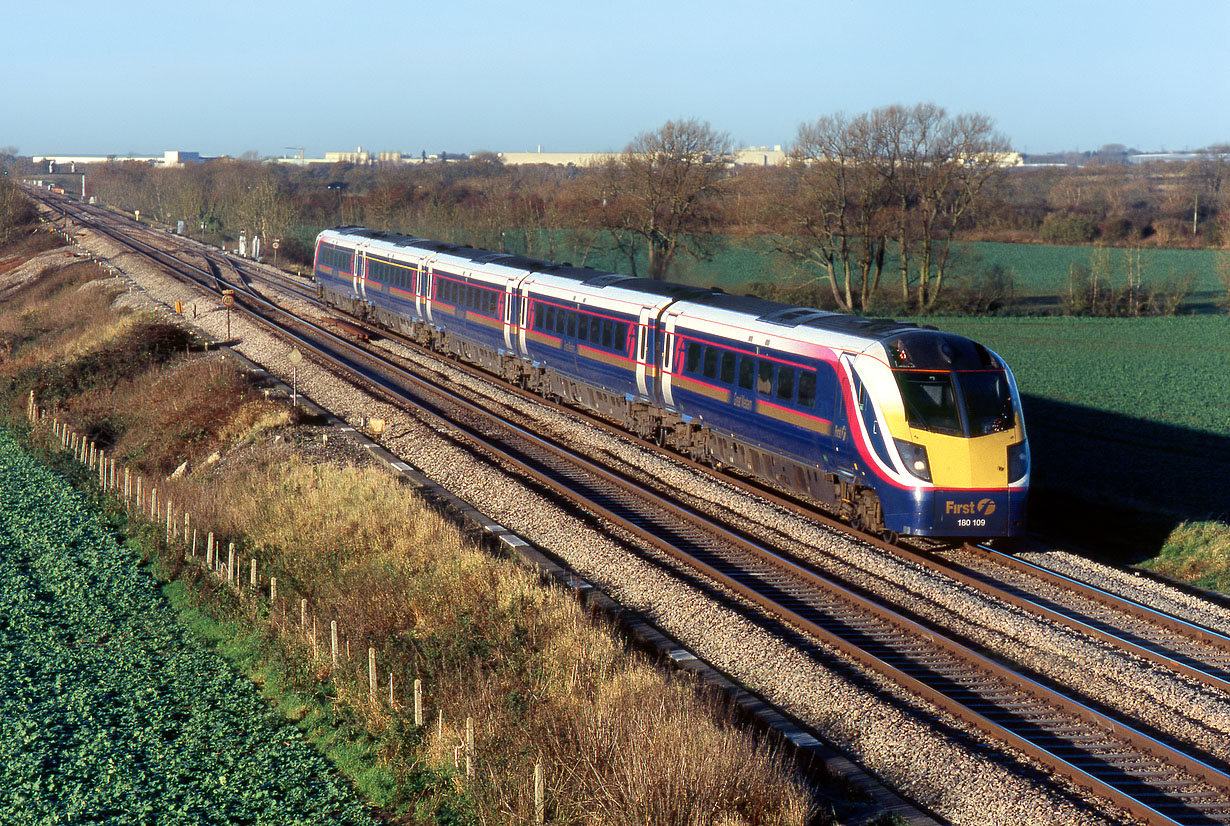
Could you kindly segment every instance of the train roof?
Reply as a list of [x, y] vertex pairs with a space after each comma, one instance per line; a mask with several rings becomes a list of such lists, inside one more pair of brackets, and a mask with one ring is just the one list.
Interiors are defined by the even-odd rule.
[[475, 265], [492, 265], [548, 274], [597, 288], [612, 287], [657, 296], [666, 297], [753, 317], [758, 321], [788, 328], [805, 327], [879, 340], [904, 331], [936, 328], [882, 318], [870, 318], [786, 304], [752, 296], [729, 295], [716, 288], [695, 287], [671, 282], [659, 281], [568, 264], [555, 264], [516, 254], [496, 252], [351, 225], [330, 228], [332, 232], [447, 255], [465, 260]]
[[787, 328], [806, 327], [869, 338], [880, 339], [903, 331], [935, 328], [921, 328], [917, 324], [882, 318], [868, 318], [829, 311], [786, 304], [752, 296], [736, 296], [718, 292], [711, 292], [688, 300], [692, 303], [753, 317], [758, 321]]

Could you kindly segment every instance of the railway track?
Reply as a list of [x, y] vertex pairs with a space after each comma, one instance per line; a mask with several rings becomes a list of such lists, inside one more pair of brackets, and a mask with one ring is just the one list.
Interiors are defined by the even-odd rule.
[[[943, 631], [883, 605], [776, 548], [767, 547], [695, 510], [689, 503], [607, 469], [559, 443], [544, 439], [519, 426], [497, 420], [470, 400], [444, 396], [435, 382], [405, 376], [401, 365], [373, 360], [372, 354], [325, 330], [305, 331], [302, 321], [281, 320], [283, 334], [405, 403], [418, 405], [436, 420], [437, 429], [489, 455], [497, 463], [573, 505], [577, 512], [612, 525], [641, 541], [642, 551], [705, 579], [715, 595], [763, 610], [790, 635], [797, 628], [859, 664], [897, 683], [967, 725], [1006, 744], [1150, 823], [1230, 823], [1230, 779], [1216, 761], [1140, 729], [1123, 720], [945, 635]], [[1105, 634], [1112, 633], [1068, 606], [1063, 612], [1023, 592], [1015, 596], [1052, 620], [1059, 615]], [[1188, 651], [1176, 654], [1165, 667], [1178, 669], [1180, 660], [1218, 680], [1225, 680], [1225, 665]], [[217, 276], [160, 251], [143, 252], [166, 266], [195, 268], [197, 283], [217, 290]], [[246, 292], [240, 305], [255, 312], [284, 313], [241, 285]], [[988, 576], [966, 572], [954, 577], [974, 588], [995, 589]], [[1167, 642], [1139, 635], [1135, 644], [1164, 659]], [[1206, 645], [1218, 645], [1212, 629], [1189, 628]], [[953, 574], [954, 563], [934, 562]], [[920, 561], [929, 555], [909, 550]]]

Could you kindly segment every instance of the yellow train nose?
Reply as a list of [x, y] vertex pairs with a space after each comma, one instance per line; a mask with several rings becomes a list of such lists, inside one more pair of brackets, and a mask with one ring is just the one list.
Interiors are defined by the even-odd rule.
[[932, 482], [939, 488], [1000, 488], [1008, 486], [1008, 447], [1020, 440], [1018, 429], [1013, 428], [1001, 432], [970, 438], [940, 434], [925, 431], [909, 429], [909, 441], [925, 446], [930, 463]]

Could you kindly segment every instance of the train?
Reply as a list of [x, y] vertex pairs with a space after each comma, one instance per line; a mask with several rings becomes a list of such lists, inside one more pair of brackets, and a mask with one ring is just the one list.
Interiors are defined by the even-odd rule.
[[483, 369], [521, 388], [597, 413], [634, 434], [719, 469], [737, 472], [819, 505], [863, 530], [894, 541], [903, 536], [987, 539], [1024, 533], [1030, 472], [1030, 454], [1018, 389], [1006, 361], [978, 342], [931, 327], [783, 304], [759, 298], [495, 252], [354, 226], [324, 229], [315, 240], [314, 275], [319, 298], [345, 312]]

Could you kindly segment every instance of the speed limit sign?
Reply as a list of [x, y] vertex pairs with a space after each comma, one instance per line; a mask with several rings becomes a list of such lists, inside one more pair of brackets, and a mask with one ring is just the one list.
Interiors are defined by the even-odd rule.
[[233, 306], [235, 302], [234, 294], [234, 290], [223, 290], [223, 303], [225, 307], [229, 308]]
[[275, 239], [272, 244], [272, 248], [275, 250], [279, 249], [280, 243], [280, 239]]

